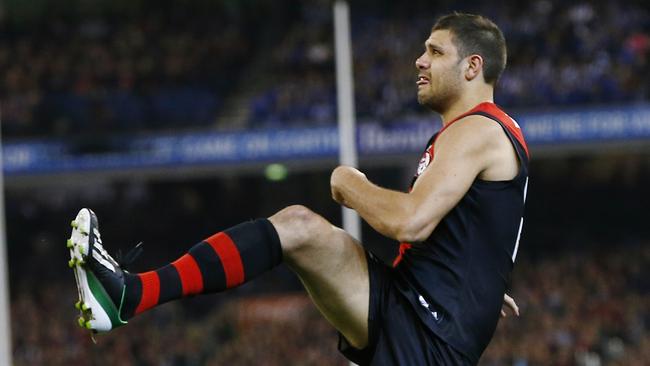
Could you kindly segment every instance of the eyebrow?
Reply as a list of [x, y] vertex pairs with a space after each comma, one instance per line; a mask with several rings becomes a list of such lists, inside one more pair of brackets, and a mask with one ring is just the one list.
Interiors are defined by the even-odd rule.
[[428, 48], [435, 50], [439, 52], [441, 52], [443, 51], [442, 47], [439, 46], [430, 42], [431, 41], [425, 41], [424, 45], [426, 49], [430, 49]]

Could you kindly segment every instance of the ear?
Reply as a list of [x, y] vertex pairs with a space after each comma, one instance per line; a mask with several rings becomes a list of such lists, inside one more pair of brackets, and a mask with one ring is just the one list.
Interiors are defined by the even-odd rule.
[[466, 80], [470, 81], [474, 79], [481, 74], [483, 67], [483, 58], [477, 54], [473, 54], [466, 58], [467, 62], [466, 66], [465, 75]]

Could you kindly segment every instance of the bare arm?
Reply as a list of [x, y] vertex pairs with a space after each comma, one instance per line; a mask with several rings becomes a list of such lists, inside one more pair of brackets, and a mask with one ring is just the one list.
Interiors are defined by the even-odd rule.
[[374, 229], [386, 236], [400, 241], [413, 242], [421, 241], [427, 238], [446, 214], [460, 201], [476, 178], [497, 161], [494, 143], [499, 138], [507, 138], [498, 124], [485, 121], [483, 116], [469, 116], [446, 129], [436, 141], [434, 158], [430, 165], [419, 177], [417, 183], [409, 194], [382, 188], [372, 183], [359, 171], [350, 167], [340, 166], [333, 171], [331, 178], [331, 189], [334, 200], [357, 211]]

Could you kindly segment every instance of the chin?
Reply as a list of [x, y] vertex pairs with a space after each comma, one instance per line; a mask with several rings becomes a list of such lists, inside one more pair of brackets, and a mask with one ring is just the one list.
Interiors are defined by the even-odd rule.
[[434, 99], [430, 96], [422, 95], [418, 94], [418, 102], [420, 105], [425, 107], [435, 112], [439, 112], [440, 109], [438, 105]]
[[429, 95], [418, 93], [417, 98], [419, 104], [423, 106], [428, 106], [430, 103], [431, 105], [431, 96]]

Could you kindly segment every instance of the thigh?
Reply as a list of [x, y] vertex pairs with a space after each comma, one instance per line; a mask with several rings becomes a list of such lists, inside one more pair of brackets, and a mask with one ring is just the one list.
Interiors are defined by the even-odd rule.
[[320, 216], [301, 206], [292, 206], [269, 218], [277, 230], [283, 249], [284, 260], [299, 277], [313, 301], [325, 318], [356, 347], [365, 347], [368, 339], [369, 278], [365, 251], [359, 242], [343, 230], [334, 226]]

